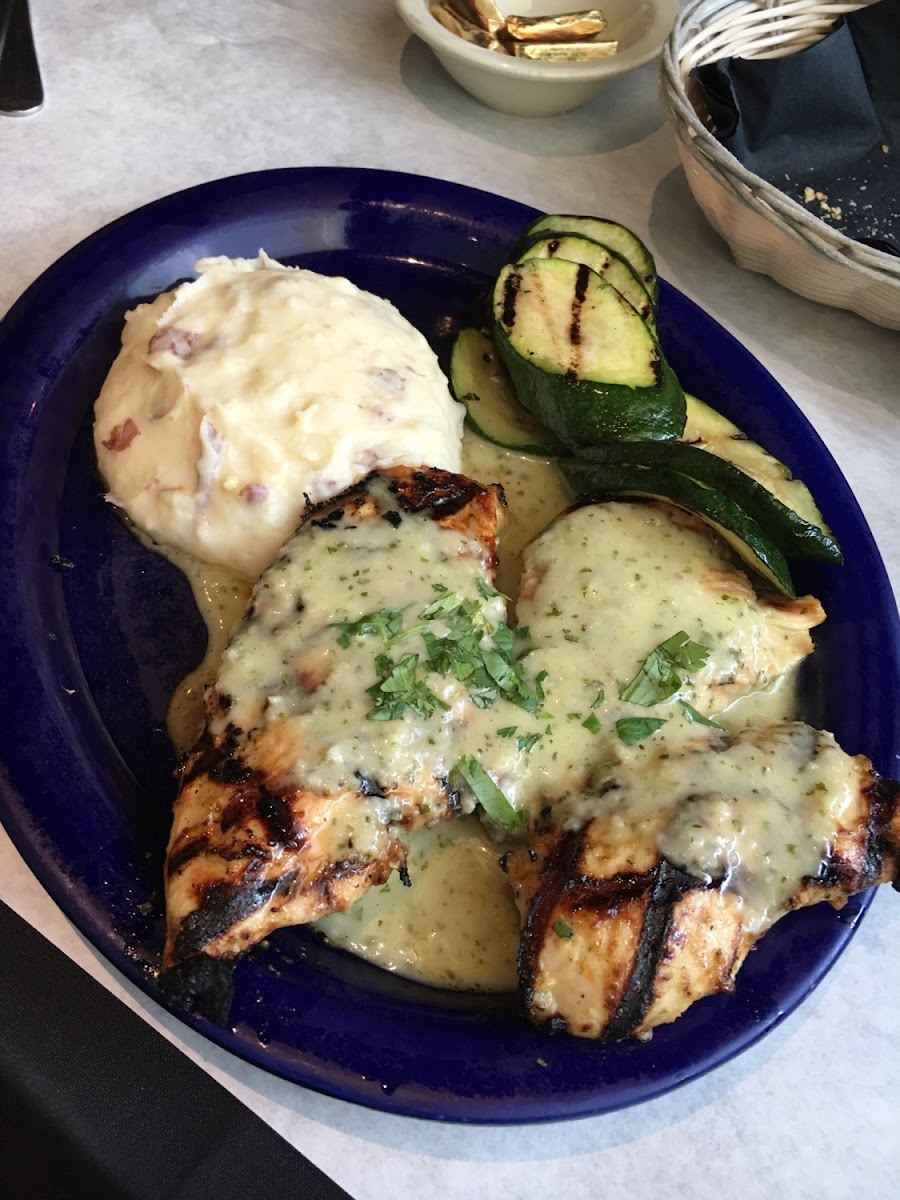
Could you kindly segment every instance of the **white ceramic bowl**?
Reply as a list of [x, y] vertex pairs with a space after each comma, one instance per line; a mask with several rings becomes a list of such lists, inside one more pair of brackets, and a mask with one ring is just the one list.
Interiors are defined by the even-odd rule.
[[567, 0], [512, 0], [498, 6], [508, 15], [544, 16], [599, 6], [609, 22], [603, 36], [619, 42], [618, 51], [608, 59], [591, 62], [544, 62], [521, 59], [472, 45], [443, 27], [429, 12], [429, 0], [396, 0], [397, 10], [411, 31], [425, 41], [452, 78], [479, 101], [499, 111], [526, 116], [549, 116], [569, 111], [587, 102], [611, 81], [658, 57], [679, 10], [679, 0], [601, 0], [595, 6]]

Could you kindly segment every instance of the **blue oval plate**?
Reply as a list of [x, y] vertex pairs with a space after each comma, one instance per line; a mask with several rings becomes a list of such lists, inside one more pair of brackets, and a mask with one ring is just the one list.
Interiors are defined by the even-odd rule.
[[[92, 460], [90, 429], [92, 403], [117, 350], [125, 310], [191, 274], [194, 261], [206, 255], [253, 256], [261, 246], [278, 259], [346, 277], [391, 300], [426, 334], [445, 363], [452, 338], [533, 210], [486, 193], [443, 182], [394, 173], [328, 168], [270, 171], [217, 181], [158, 201], [102, 229], [63, 257], [25, 293], [0, 326], [0, 502], [11, 544], [0, 566], [2, 780], [0, 814], [16, 846], [57, 903], [112, 964], [163, 1006], [155, 974], [163, 939], [161, 873], [172, 801], [174, 756], [163, 727], [168, 699], [177, 683], [201, 656], [206, 635], [181, 574], [141, 547], [105, 503]], [[304, 929], [282, 930], [237, 966], [233, 1024], [225, 1029], [179, 1012], [178, 1016], [219, 1044], [272, 1072], [337, 1097], [413, 1116], [479, 1122], [556, 1120], [613, 1110], [655, 1096], [728, 1060], [761, 1037], [804, 999], [845, 947], [869, 901], [863, 895], [838, 913], [824, 904], [786, 917], [749, 958], [733, 996], [705, 999], [647, 1042], [607, 1046], [541, 1034], [524, 1023], [511, 996], [480, 997], [429, 990], [321, 945]], [[797, 571], [799, 585], [820, 595], [829, 614], [807, 674], [806, 719], [834, 731], [846, 750], [868, 754], [885, 774], [896, 768], [900, 631], [889, 583], [865, 521], [830, 455], [794, 404], [755, 359], [690, 300], [662, 284], [659, 333], [682, 384], [733, 418], [807, 480], [845, 548], [847, 566]]]

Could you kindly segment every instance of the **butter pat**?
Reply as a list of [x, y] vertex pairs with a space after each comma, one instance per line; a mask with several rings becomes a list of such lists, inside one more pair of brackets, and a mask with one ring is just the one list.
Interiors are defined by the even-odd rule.
[[533, 60], [555, 62], [597, 61], [617, 53], [617, 41], [602, 41], [599, 36], [607, 27], [606, 17], [598, 8], [538, 17], [511, 15], [506, 18], [494, 3], [477, 0], [430, 0], [429, 10], [433, 18], [446, 29], [467, 43], [502, 54]]
[[449, 31], [467, 42], [488, 49], [503, 50], [496, 38], [479, 24], [473, 22], [444, 0], [434, 0], [429, 6], [430, 12], [439, 23]]
[[497, 5], [491, 0], [464, 0], [466, 7], [470, 10], [475, 21], [491, 34], [496, 35], [501, 31], [504, 25], [504, 17]]
[[580, 12], [576, 12], [544, 17], [509, 16], [506, 21], [506, 31], [510, 37], [518, 41], [537, 41], [546, 42], [579, 41], [594, 38], [605, 30], [607, 22], [601, 10], [586, 10]]
[[516, 42], [513, 47], [515, 56], [540, 61], [593, 61], [608, 58], [616, 53], [619, 44], [615, 41], [600, 41], [578, 42]]

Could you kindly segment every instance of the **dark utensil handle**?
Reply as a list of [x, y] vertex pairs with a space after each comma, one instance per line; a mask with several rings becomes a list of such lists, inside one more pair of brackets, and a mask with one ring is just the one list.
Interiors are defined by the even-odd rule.
[[42, 81], [32, 31], [28, 0], [0, 0], [0, 113], [12, 116], [25, 116], [38, 111], [43, 105], [44, 95]]

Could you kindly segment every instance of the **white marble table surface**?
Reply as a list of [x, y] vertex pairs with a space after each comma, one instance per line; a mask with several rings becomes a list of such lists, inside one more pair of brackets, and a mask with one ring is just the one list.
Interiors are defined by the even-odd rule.
[[[691, 199], [656, 98], [655, 67], [649, 65], [568, 117], [531, 120], [492, 113], [457, 90], [423, 46], [409, 38], [388, 0], [66, 0], [30, 0], [48, 97], [41, 114], [0, 125], [0, 313], [49, 263], [97, 227], [156, 197], [206, 180], [246, 171], [294, 165], [343, 165], [399, 169], [477, 186], [550, 211], [591, 211], [620, 216], [652, 244], [661, 274], [707, 309], [755, 353], [811, 418], [852, 485], [876, 536], [896, 590], [900, 590], [900, 414], [898, 337], [849, 314], [815, 305], [737, 268]], [[761, 1043], [727, 1066], [662, 1098], [614, 1115], [543, 1126], [487, 1128], [434, 1124], [376, 1113], [302, 1089], [238, 1060], [177, 1022], [127, 983], [76, 933], [0, 831], [0, 897], [361, 1200], [411, 1193], [454, 1198], [476, 1193], [508, 1198], [689, 1195], [704, 1200], [731, 1193], [754, 1200], [896, 1195], [900, 1173], [897, 1084], [900, 1069], [900, 898], [883, 888], [849, 949], [810, 999]]]

